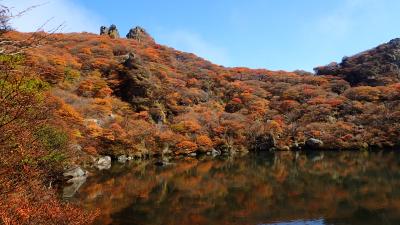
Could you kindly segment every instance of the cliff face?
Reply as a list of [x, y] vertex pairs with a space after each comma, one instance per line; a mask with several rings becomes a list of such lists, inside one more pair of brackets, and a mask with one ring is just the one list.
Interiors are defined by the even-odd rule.
[[314, 69], [318, 75], [333, 75], [341, 77], [352, 84], [357, 86], [361, 85], [382, 86], [400, 82], [400, 39], [394, 39], [389, 42], [372, 49], [353, 56], [344, 58], [341, 63], [332, 63], [326, 66], [318, 67]]
[[[317, 68], [318, 74], [335, 76], [318, 76], [280, 71], [258, 70], [243, 68], [227, 68], [215, 65], [192, 54], [181, 52], [155, 43], [149, 35], [138, 28], [130, 39], [113, 39], [108, 36], [82, 33], [52, 35], [39, 47], [29, 51], [27, 58], [30, 67], [52, 86], [50, 93], [59, 103], [55, 112], [69, 135], [71, 143], [84, 154], [133, 155], [139, 157], [150, 154], [179, 154], [235, 152], [252, 150], [313, 148], [322, 149], [363, 149], [371, 147], [394, 147], [399, 145], [400, 123], [400, 87], [398, 83], [399, 41], [395, 40], [377, 48], [346, 59], [340, 64]], [[22, 40], [27, 34], [11, 32], [6, 35], [9, 40]], [[143, 41], [138, 35], [144, 35], [148, 41]], [[365, 84], [372, 86], [353, 87]]]

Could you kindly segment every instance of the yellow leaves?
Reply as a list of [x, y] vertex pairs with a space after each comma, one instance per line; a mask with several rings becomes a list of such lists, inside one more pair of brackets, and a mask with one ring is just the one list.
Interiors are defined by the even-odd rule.
[[80, 130], [78, 129], [74, 129], [72, 132], [72, 136], [78, 138], [83, 138], [83, 136]]
[[84, 120], [83, 119], [80, 113], [75, 110], [71, 105], [67, 104], [63, 101], [61, 101], [60, 107], [57, 111], [57, 114], [64, 118], [64, 119], [73, 121], [76, 123], [80, 123]]
[[93, 138], [101, 136], [103, 134], [103, 130], [96, 122], [88, 121], [86, 125], [86, 127], [88, 130], [88, 132], [89, 136]]
[[103, 114], [108, 116], [109, 115], [112, 113], [112, 109], [113, 107], [111, 98], [95, 98], [93, 102], [93, 106], [92, 107], [97, 111], [103, 113]]

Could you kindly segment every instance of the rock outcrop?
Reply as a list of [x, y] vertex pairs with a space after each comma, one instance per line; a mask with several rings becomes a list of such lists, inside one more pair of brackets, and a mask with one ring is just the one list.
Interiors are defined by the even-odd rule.
[[150, 81], [151, 72], [141, 63], [142, 59], [134, 53], [129, 53], [126, 59], [123, 64], [125, 66], [119, 71], [119, 76], [120, 84], [114, 88], [114, 93], [122, 99], [132, 105], [134, 110], [138, 112], [146, 110], [147, 111], [152, 107], [154, 103], [153, 97], [153, 92], [157, 90], [157, 85]]
[[387, 43], [350, 57], [344, 57], [341, 63], [332, 63], [326, 66], [318, 67], [314, 69], [317, 75], [333, 75], [338, 76], [349, 82], [353, 86], [367, 85], [370, 86], [382, 86], [400, 82], [400, 38], [394, 39]]
[[100, 29], [100, 35], [106, 35], [111, 36], [109, 37], [113, 39], [120, 38], [119, 32], [116, 26], [117, 25], [112, 24], [108, 29], [106, 26], [101, 26]]
[[106, 170], [111, 168], [111, 165], [112, 161], [110, 156], [103, 156], [105, 157], [100, 157], [97, 161], [95, 165], [99, 170]]
[[130, 29], [127, 35], [125, 36], [129, 39], [134, 39], [140, 42], [150, 42], [154, 43], [155, 42], [153, 38], [148, 34], [144, 28], [137, 26], [137, 27]]
[[323, 141], [319, 140], [320, 139], [311, 138], [307, 140], [306, 143], [305, 142], [307, 148], [314, 149], [318, 149], [318, 150], [322, 148], [324, 145]]

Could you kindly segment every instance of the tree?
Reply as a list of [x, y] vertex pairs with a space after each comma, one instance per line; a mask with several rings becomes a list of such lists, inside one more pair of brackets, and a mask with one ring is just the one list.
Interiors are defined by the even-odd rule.
[[[52, 117], [51, 107], [44, 101], [48, 95], [49, 85], [41, 80], [26, 63], [26, 50], [35, 47], [46, 35], [38, 35], [34, 34], [27, 39], [21, 41], [9, 39], [5, 36], [10, 30], [9, 21], [15, 18], [8, 7], [0, 5], [0, 224], [57, 224], [66, 223], [66, 217], [70, 224], [89, 224], [95, 219], [95, 214], [85, 212], [76, 207], [64, 204], [60, 202], [55, 191], [47, 186], [57, 179], [57, 175], [61, 173], [62, 165], [58, 160], [62, 160], [62, 154], [58, 151], [67, 145], [68, 137], [64, 132], [47, 124], [48, 118]], [[16, 15], [22, 15], [23, 12]]]

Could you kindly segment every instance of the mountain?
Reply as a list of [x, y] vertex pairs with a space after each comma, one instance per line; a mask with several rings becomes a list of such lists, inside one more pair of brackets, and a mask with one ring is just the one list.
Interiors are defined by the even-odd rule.
[[[213, 64], [192, 54], [178, 51], [158, 44], [141, 28], [134, 28], [127, 36], [133, 39], [112, 38], [107, 35], [98, 35], [86, 33], [58, 34], [51, 35], [38, 47], [28, 51], [27, 60], [30, 68], [51, 86], [50, 94], [58, 104], [54, 114], [70, 137], [69, 142], [83, 154], [126, 155], [141, 157], [148, 155], [169, 154], [175, 155], [211, 152], [213, 148], [218, 152], [237, 152], [255, 150], [279, 149], [283, 150], [314, 147], [320, 149], [357, 149], [399, 146], [400, 120], [399, 108], [400, 92], [397, 74], [397, 39], [374, 49], [345, 59], [342, 63], [316, 69], [319, 76], [284, 71], [254, 70], [246, 68], [227, 68]], [[10, 40], [22, 40], [30, 35], [11, 31], [6, 37]]]
[[372, 49], [350, 57], [344, 57], [341, 63], [332, 63], [327, 66], [318, 67], [314, 69], [318, 75], [333, 75], [338, 76], [344, 79], [354, 86], [364, 85], [375, 86], [381, 86], [388, 85], [400, 82], [400, 39], [394, 39], [389, 42]]

